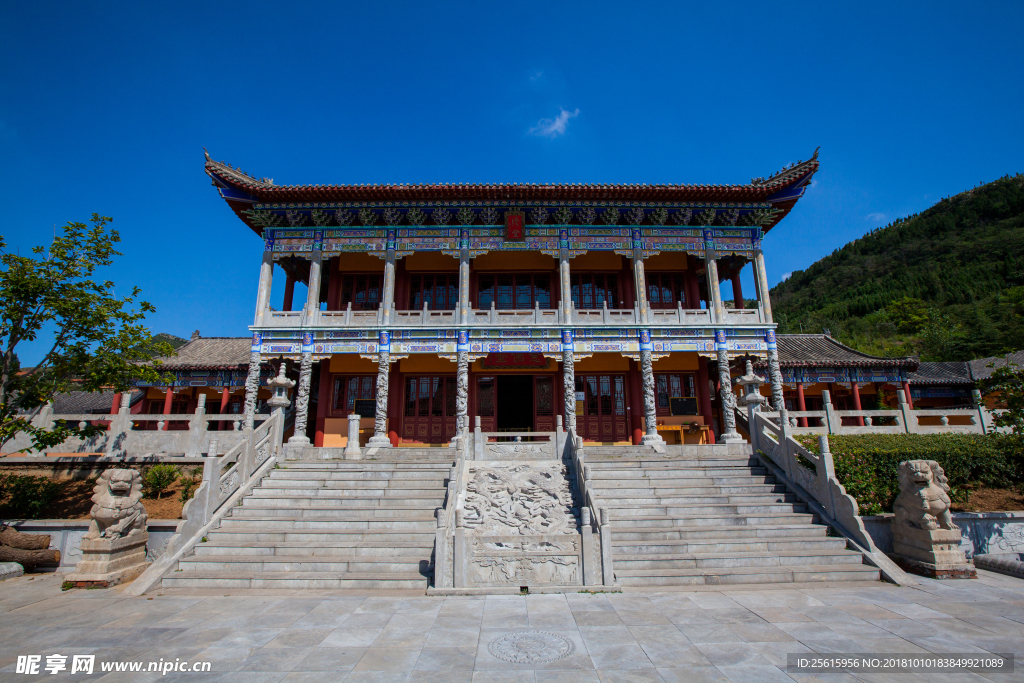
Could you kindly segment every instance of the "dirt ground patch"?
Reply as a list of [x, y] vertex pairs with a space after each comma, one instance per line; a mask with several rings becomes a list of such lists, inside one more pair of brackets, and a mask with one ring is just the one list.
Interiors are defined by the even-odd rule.
[[991, 512], [1014, 511], [1024, 511], [1024, 492], [1011, 489], [1000, 489], [980, 487], [971, 492], [967, 504], [953, 504], [952, 509], [959, 512]]

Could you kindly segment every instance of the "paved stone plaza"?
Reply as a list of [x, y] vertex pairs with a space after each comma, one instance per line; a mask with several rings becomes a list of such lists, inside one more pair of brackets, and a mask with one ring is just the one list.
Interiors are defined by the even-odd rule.
[[[301, 591], [263, 595], [157, 590], [151, 597], [125, 598], [120, 589], [61, 591], [57, 575], [25, 576], [0, 583], [0, 680], [183, 681], [276, 681], [558, 683], [625, 681], [880, 681], [1022, 681], [1024, 672], [1005, 674], [789, 675], [784, 672], [786, 653], [948, 653], [1013, 652], [1018, 660], [1024, 655], [1024, 581], [982, 571], [978, 580], [938, 581], [923, 579], [920, 588], [902, 588], [880, 583], [726, 590], [430, 598], [414, 591], [356, 595], [322, 594]], [[96, 654], [97, 673], [31, 676], [15, 673], [18, 654], [54, 655]], [[512, 663], [499, 658], [510, 639], [492, 644], [507, 634], [532, 629], [555, 635], [536, 654], [561, 657], [549, 663]], [[173, 660], [212, 661], [211, 673], [99, 673], [99, 662]]]

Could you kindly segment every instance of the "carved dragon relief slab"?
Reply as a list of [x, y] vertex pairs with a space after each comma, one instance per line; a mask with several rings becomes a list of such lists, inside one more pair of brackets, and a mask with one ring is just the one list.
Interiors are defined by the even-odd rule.
[[577, 520], [572, 512], [573, 500], [565, 466], [559, 463], [550, 465], [510, 465], [506, 467], [470, 467], [468, 474], [464, 506], [466, 527], [472, 534], [489, 536], [571, 534], [577, 534]]
[[581, 584], [579, 558], [574, 556], [549, 556], [499, 557], [479, 556], [474, 558], [471, 568], [471, 580], [476, 585], [536, 584], [577, 585]]
[[526, 443], [492, 444], [488, 443], [485, 448], [487, 459], [492, 460], [544, 460], [556, 458], [553, 444], [547, 443]]

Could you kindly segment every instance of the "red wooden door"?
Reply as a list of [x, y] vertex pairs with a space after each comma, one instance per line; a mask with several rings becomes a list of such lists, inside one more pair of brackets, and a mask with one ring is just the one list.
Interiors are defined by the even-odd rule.
[[405, 378], [405, 390], [402, 433], [403, 440], [427, 443], [444, 443], [454, 437], [456, 429], [456, 378], [452, 376], [414, 376]]
[[575, 375], [576, 393], [577, 429], [581, 437], [586, 440], [603, 442], [622, 441], [627, 439], [625, 383], [624, 375], [599, 374]]

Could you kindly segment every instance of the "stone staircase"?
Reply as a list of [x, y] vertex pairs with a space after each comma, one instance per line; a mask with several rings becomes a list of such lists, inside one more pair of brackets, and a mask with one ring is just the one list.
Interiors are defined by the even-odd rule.
[[586, 447], [586, 457], [598, 505], [607, 508], [612, 525], [613, 564], [617, 582], [624, 586], [671, 586], [880, 580], [878, 569], [863, 563], [861, 554], [846, 549], [845, 538], [827, 536], [828, 529], [782, 488], [751, 455], [749, 444], [702, 446], [668, 446], [664, 455], [642, 447]]
[[196, 545], [194, 554], [181, 560], [178, 569], [167, 574], [162, 583], [165, 588], [357, 589], [425, 589], [432, 571], [431, 562], [436, 525], [434, 510], [444, 504], [447, 479], [456, 455], [452, 449], [407, 448], [378, 452], [379, 457], [355, 461], [333, 460], [283, 461], [210, 532], [205, 542]]

